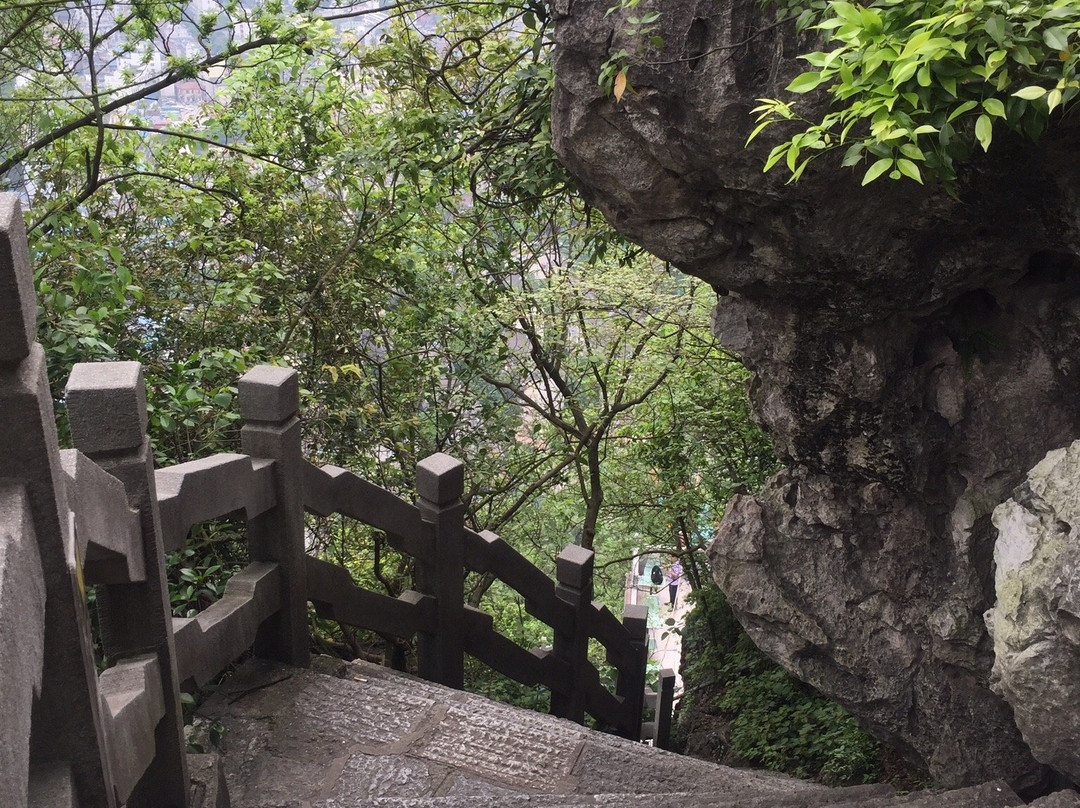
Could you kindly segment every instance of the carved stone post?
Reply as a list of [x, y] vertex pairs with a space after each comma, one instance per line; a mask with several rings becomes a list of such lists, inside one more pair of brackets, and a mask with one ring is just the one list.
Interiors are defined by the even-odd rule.
[[446, 454], [437, 453], [421, 461], [417, 467], [416, 484], [422, 521], [430, 537], [428, 558], [416, 561], [418, 590], [437, 599], [434, 631], [418, 635], [418, 669], [423, 678], [460, 690], [464, 684], [464, 505], [461, 500], [464, 487], [464, 465]]
[[588, 613], [591, 607], [593, 590], [594, 553], [575, 544], [569, 544], [556, 558], [557, 596], [572, 607], [572, 624], [569, 632], [554, 631], [553, 653], [569, 665], [571, 672], [572, 691], [568, 694], [551, 693], [551, 714], [583, 724], [586, 704], [585, 675], [588, 664]]
[[654, 739], [654, 745], [660, 749], [670, 749], [670, 737], [676, 676], [672, 670], [665, 668], [659, 672], [659, 691], [657, 699], [655, 722], [656, 729]]
[[[165, 714], [155, 730], [155, 758], [128, 799], [127, 806], [153, 808], [180, 808], [190, 803], [181, 705], [162, 541], [157, 504], [152, 451], [146, 434], [147, 418], [145, 382], [141, 365], [136, 362], [78, 363], [72, 370], [66, 393], [73, 442], [78, 449], [123, 483], [130, 507], [140, 514], [146, 576], [145, 581], [98, 586], [96, 591], [104, 652], [110, 665], [133, 656], [150, 653], [157, 655], [164, 696]], [[124, 749], [113, 749], [114, 754], [124, 754]]]
[[249, 554], [253, 561], [275, 562], [280, 566], [282, 586], [280, 611], [259, 629], [254, 647], [255, 655], [306, 668], [310, 663], [310, 642], [307, 625], [307, 603], [301, 438], [298, 376], [293, 369], [259, 365], [244, 375], [238, 385], [240, 408], [244, 424], [242, 431], [242, 449], [250, 456], [275, 460], [274, 475], [277, 497], [277, 506], [247, 522]]
[[101, 722], [97, 684], [81, 570], [68, 517], [68, 508], [43, 349], [35, 343], [36, 305], [21, 208], [15, 194], [0, 194], [0, 480], [4, 480], [0, 532], [0, 658], [4, 675], [0, 690], [7, 711], [0, 723], [0, 796], [4, 805], [24, 805], [28, 783], [27, 761], [34, 771], [29, 786], [32, 793], [39, 773], [56, 770], [73, 775], [87, 805], [115, 807]]
[[615, 694], [623, 698], [628, 719], [626, 725], [620, 728], [622, 736], [635, 740], [640, 740], [648, 653], [647, 626], [648, 607], [643, 604], [635, 604], [624, 607], [623, 624], [630, 636], [629, 669], [619, 671]]

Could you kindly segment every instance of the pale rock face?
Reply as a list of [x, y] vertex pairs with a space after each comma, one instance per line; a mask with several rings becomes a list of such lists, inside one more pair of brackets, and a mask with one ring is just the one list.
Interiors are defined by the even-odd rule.
[[993, 689], [1013, 707], [1016, 722], [1036, 758], [1080, 782], [1080, 626], [1080, 441], [1051, 452], [1029, 473], [1027, 480], [1009, 500], [994, 510], [993, 521], [999, 532], [995, 549], [997, 603], [985, 616], [993, 638], [995, 658], [991, 681]]
[[839, 155], [825, 156], [794, 187], [760, 168], [775, 140], [761, 137], [745, 149], [759, 97], [783, 97], [786, 84], [806, 67], [796, 56], [818, 48], [811, 35], [774, 25], [768, 5], [756, 0], [641, 0], [633, 14], [659, 10], [663, 52], [644, 51], [630, 75], [634, 89], [618, 104], [597, 90], [597, 78], [608, 55], [635, 47], [609, 0], [557, 0], [553, 144], [585, 195], [624, 235], [714, 286], [719, 294], [713, 330], [756, 373], [750, 394], [756, 417], [770, 435], [785, 469], [758, 495], [733, 501], [710, 552], [715, 577], [756, 642], [791, 671], [839, 701], [894, 750], [927, 766], [938, 781], [951, 787], [1005, 776], [1015, 788], [1038, 790], [1048, 773], [1029, 752], [1006, 701], [989, 686], [994, 651], [982, 617], [994, 603], [994, 511], [1045, 452], [1080, 437], [1080, 164], [1076, 130], [1063, 131], [1031, 147], [995, 133], [995, 147], [962, 175], [955, 200], [934, 186], [880, 182], [861, 188], [859, 173], [839, 168]]

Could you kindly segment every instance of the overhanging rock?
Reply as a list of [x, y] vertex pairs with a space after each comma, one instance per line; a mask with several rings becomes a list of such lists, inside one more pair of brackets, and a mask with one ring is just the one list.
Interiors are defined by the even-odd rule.
[[758, 98], [776, 96], [806, 66], [794, 57], [818, 46], [751, 0], [643, 0], [632, 13], [659, 10], [664, 49], [643, 51], [621, 104], [601, 95], [596, 80], [608, 55], [635, 47], [609, 0], [558, 0], [555, 4], [557, 50], [553, 140], [586, 196], [623, 234], [712, 285], [720, 295], [713, 325], [724, 346], [740, 352], [756, 376], [751, 393], [756, 414], [786, 467], [761, 495], [733, 502], [711, 551], [716, 576], [756, 642], [793, 672], [843, 703], [873, 732], [951, 786], [1003, 775], [1019, 788], [1036, 788], [1047, 772], [1031, 757], [1007, 705], [988, 685], [994, 653], [981, 616], [993, 602], [993, 510], [1046, 451], [1080, 435], [1080, 261], [1080, 205], [1076, 131], [1063, 131], [1036, 147], [1012, 142], [1001, 132], [989, 154], [963, 172], [955, 200], [939, 188], [880, 181], [862, 189], [860, 170], [839, 169], [839, 154], [823, 156], [794, 187], [760, 169], [773, 142], [764, 137], [745, 148]]

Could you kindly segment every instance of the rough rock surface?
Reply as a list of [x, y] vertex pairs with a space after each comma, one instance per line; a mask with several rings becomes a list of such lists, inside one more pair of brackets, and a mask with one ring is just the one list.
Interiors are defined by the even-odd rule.
[[1016, 722], [1036, 757], [1080, 782], [1080, 715], [1075, 708], [1080, 701], [1080, 492], [1080, 441], [1066, 448], [1052, 451], [1031, 472], [1012, 498], [994, 511], [993, 521], [999, 532], [995, 550], [997, 603], [985, 616], [994, 641], [993, 687], [1014, 707]]
[[[786, 467], [761, 495], [733, 501], [712, 548], [715, 576], [757, 643], [797, 675], [842, 702], [873, 732], [950, 786], [1003, 775], [1017, 788], [1037, 791], [1048, 773], [1030, 756], [1007, 703], [989, 688], [992, 648], [981, 615], [993, 602], [993, 510], [1046, 451], [1080, 436], [1080, 261], [1080, 212], [1076, 131], [1064, 131], [1036, 147], [1018, 145], [999, 132], [992, 150], [963, 173], [956, 201], [937, 188], [882, 181], [861, 189], [860, 174], [838, 169], [839, 155], [823, 156], [795, 187], [760, 169], [774, 138], [744, 148], [757, 98], [784, 95], [783, 86], [804, 68], [794, 57], [816, 47], [786, 24], [777, 26], [758, 0], [643, 0], [632, 13], [659, 10], [663, 50], [641, 49], [605, 0], [553, 0], [557, 44], [553, 136], [555, 147], [589, 199], [627, 236], [718, 289], [715, 330], [724, 346], [740, 353], [756, 375], [751, 393], [756, 414]], [[623, 47], [639, 54], [629, 76], [634, 89], [618, 105], [596, 88], [603, 61]]]

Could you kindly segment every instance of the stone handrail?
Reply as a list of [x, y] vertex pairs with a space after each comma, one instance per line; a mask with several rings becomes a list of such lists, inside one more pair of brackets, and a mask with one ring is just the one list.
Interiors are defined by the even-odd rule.
[[[646, 656], [644, 613], [631, 606], [622, 622], [592, 599], [592, 553], [570, 544], [557, 559], [558, 580], [555, 584], [498, 536], [464, 528], [463, 465], [446, 455], [434, 455], [418, 464], [415, 506], [341, 468], [314, 466], [301, 457], [298, 378], [292, 369], [264, 366], [253, 368], [239, 381], [242, 450], [155, 470], [148, 437], [145, 383], [141, 366], [133, 361], [75, 365], [65, 395], [74, 449], [60, 451], [42, 347], [34, 342], [36, 305], [20, 207], [14, 195], [0, 195], [0, 437], [0, 702], [7, 712], [0, 726], [0, 805], [21, 808], [46, 802], [112, 808], [188, 808], [191, 800], [180, 693], [206, 684], [249, 648], [258, 656], [302, 667], [309, 665], [308, 602], [324, 617], [397, 637], [416, 637], [420, 675], [460, 689], [466, 653], [526, 685], [544, 685], [552, 691], [552, 713], [581, 722], [586, 711], [624, 736], [640, 738]], [[192, 618], [173, 618], [166, 581], [165, 554], [183, 546], [192, 527], [206, 520], [243, 517], [251, 562], [229, 580], [221, 599]], [[344, 568], [305, 554], [305, 510], [316, 515], [342, 514], [384, 531], [391, 546], [415, 558], [414, 588], [395, 598], [359, 588]], [[523, 596], [527, 610], [553, 628], [554, 648], [529, 651], [496, 632], [489, 616], [464, 604], [464, 570], [492, 573]], [[619, 675], [615, 693], [608, 692], [586, 654], [590, 637], [601, 641]], [[105, 670], [97, 672], [87, 600], [87, 587], [94, 586]]]
[[[643, 607], [628, 607], [627, 623], [622, 623], [604, 606], [582, 596], [586, 589], [591, 593], [592, 553], [570, 544], [559, 557], [558, 565], [569, 577], [558, 585], [509, 544], [491, 531], [477, 533], [463, 526], [460, 505], [463, 470], [461, 464], [444, 454], [423, 460], [418, 469], [419, 506], [413, 506], [351, 472], [336, 467], [304, 465], [305, 509], [320, 516], [346, 515], [385, 532], [392, 546], [415, 557], [419, 569], [426, 565], [436, 568], [428, 575], [418, 575], [417, 587], [396, 599], [358, 588], [344, 568], [308, 557], [308, 594], [319, 615], [348, 625], [404, 638], [418, 636], [419, 669], [426, 678], [460, 688], [462, 681], [465, 652], [503, 674], [527, 686], [544, 685], [553, 693], [552, 713], [581, 722], [586, 712], [627, 737], [641, 738], [646, 650], [646, 622]], [[491, 574], [522, 596], [526, 611], [552, 628], [557, 640], [554, 650], [523, 649], [494, 630], [490, 616], [463, 604], [462, 592], [440, 598], [435, 590], [448, 584], [459, 586], [465, 569]], [[580, 652], [572, 662], [566, 649], [585, 648], [592, 637], [606, 648], [609, 661], [618, 671], [619, 685], [614, 694], [604, 688], [598, 671]], [[437, 551], [457, 541], [456, 563], [433, 564]], [[448, 634], [456, 641], [440, 646], [437, 641]], [[444, 519], [447, 511], [456, 513], [456, 523]], [[433, 530], [442, 534], [433, 540]]]

